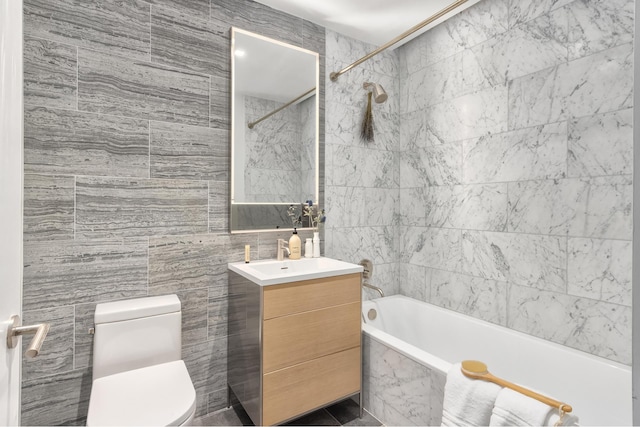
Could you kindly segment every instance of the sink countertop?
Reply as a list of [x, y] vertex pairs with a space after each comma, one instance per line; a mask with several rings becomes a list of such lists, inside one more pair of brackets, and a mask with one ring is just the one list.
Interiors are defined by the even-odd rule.
[[271, 259], [267, 260], [251, 261], [250, 263], [238, 262], [228, 264], [228, 269], [244, 277], [261, 286], [266, 286], [305, 280], [315, 279], [363, 272], [363, 266], [346, 262], [330, 258], [321, 257], [319, 258], [302, 258], [299, 260], [291, 260], [287, 259], [280, 261]]

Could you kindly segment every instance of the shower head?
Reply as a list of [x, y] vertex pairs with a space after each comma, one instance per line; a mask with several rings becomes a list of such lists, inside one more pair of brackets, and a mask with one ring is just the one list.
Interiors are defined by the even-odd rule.
[[372, 89], [374, 99], [376, 103], [383, 103], [387, 100], [388, 96], [385, 90], [380, 84], [368, 82], [363, 83], [363, 88], [369, 90], [367, 89]]

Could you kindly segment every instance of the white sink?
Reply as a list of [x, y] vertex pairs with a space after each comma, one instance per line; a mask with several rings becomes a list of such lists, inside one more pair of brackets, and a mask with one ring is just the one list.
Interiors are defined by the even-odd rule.
[[286, 259], [283, 261], [271, 260], [253, 261], [249, 263], [239, 262], [228, 264], [228, 268], [259, 285], [263, 286], [328, 277], [347, 274], [363, 272], [363, 268], [361, 265], [353, 264], [330, 258], [322, 257], [319, 258], [303, 258], [299, 260], [290, 260]]

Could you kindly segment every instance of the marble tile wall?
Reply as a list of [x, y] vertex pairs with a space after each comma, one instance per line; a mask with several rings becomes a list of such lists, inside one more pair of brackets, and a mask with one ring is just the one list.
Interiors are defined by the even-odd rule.
[[426, 301], [625, 364], [631, 364], [631, 301], [633, 54], [634, 2], [630, 0], [594, 0], [534, 1], [484, 0], [399, 48], [400, 109], [399, 244], [399, 292]]
[[367, 335], [363, 337], [363, 395], [365, 408], [379, 419], [386, 425], [399, 425], [436, 426], [441, 424], [442, 411], [446, 374], [426, 367]]
[[[252, 129], [245, 129], [245, 135], [246, 153], [244, 165], [244, 200], [248, 202], [290, 202], [294, 200], [308, 200], [302, 198], [301, 178], [302, 172], [301, 158], [304, 146], [299, 144], [291, 144], [292, 141], [302, 141], [301, 123], [299, 119], [301, 113], [299, 105], [291, 105], [284, 110], [257, 125]], [[247, 121], [252, 121], [263, 117], [285, 104], [271, 100], [248, 96], [244, 96], [244, 109]]]
[[[181, 300], [183, 313], [183, 355], [196, 388], [198, 417], [226, 405], [227, 305], [227, 262], [244, 259], [244, 244], [251, 244], [253, 259], [275, 257], [275, 240], [289, 233], [230, 234], [228, 230], [229, 196], [229, 28], [235, 26], [320, 52], [322, 84], [324, 80], [325, 28], [247, 0], [130, 1], [24, 0], [24, 95], [25, 99], [24, 256], [23, 316], [26, 322], [51, 321], [52, 327], [40, 357], [23, 362], [22, 424], [31, 425], [85, 424], [91, 385], [92, 337], [88, 333], [97, 303], [135, 297], [176, 293]], [[320, 120], [323, 141], [324, 118]]]
[[[370, 282], [382, 288], [389, 295], [397, 293], [398, 255], [399, 239], [397, 221], [399, 196], [400, 162], [399, 114], [401, 98], [397, 54], [393, 51], [386, 51], [339, 77], [336, 82], [331, 82], [328, 77], [332, 71], [338, 71], [376, 48], [367, 44], [327, 29], [326, 106], [326, 179], [325, 183], [327, 218], [325, 235], [326, 241], [326, 255], [356, 263], [366, 257], [374, 262], [374, 275]], [[360, 139], [360, 130], [367, 103], [367, 93], [361, 85], [366, 81], [382, 84], [388, 95], [388, 100], [382, 104], [373, 103], [374, 141], [365, 142]], [[378, 294], [364, 290], [364, 298], [374, 297]]]

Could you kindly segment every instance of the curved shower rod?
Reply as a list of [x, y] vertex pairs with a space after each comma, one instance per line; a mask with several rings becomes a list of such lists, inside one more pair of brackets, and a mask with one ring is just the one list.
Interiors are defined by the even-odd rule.
[[330, 78], [333, 82], [337, 81], [338, 77], [369, 59], [405, 38], [457, 8], [469, 0], [458, 0], [451, 4], [430, 17], [411, 28], [375, 50], [339, 71], [330, 73]]

